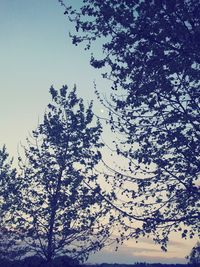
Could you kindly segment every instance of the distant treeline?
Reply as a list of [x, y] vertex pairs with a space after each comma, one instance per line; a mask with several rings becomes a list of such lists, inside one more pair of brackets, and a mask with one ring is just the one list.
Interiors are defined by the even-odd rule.
[[112, 264], [104, 263], [97, 265], [82, 265], [85, 267], [98, 267], [96, 266], [103, 267], [194, 267], [192, 266], [196, 267], [195, 265], [187, 264], [169, 264], [153, 263], [152, 264], [143, 262], [142, 263], [128, 264], [116, 264], [118, 263]]
[[116, 264], [118, 263], [112, 264], [104, 263], [97, 265], [82, 265], [85, 267], [98, 267], [96, 266], [103, 267], [200, 267], [196, 265], [186, 264], [169, 264], [153, 263], [152, 264], [143, 262], [142, 263], [128, 264]]
[[197, 267], [197, 265], [185, 264], [166, 264], [156, 263], [152, 264], [146, 263], [124, 264], [116, 264], [118, 263], [112, 264], [105, 263], [99, 264], [93, 264], [95, 265], [89, 264], [79, 264], [77, 261], [71, 260], [70, 261], [68, 257], [59, 257], [54, 260], [53, 263], [49, 264], [42, 259], [42, 258], [37, 257], [33, 256], [35, 257], [29, 257], [21, 260], [17, 260], [13, 261], [5, 260], [0, 259], [0, 267]]
[[55, 258], [52, 263], [47, 263], [43, 258], [36, 256], [32, 256], [19, 260], [11, 260], [13, 261], [6, 259], [0, 259], [0, 267], [77, 267], [82, 265], [79, 265], [78, 261], [72, 259], [66, 256], [63, 256]]

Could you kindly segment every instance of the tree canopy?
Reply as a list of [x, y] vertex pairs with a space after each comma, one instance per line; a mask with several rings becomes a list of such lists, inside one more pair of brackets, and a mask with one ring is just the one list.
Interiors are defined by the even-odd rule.
[[189, 256], [187, 258], [189, 259], [189, 263], [193, 265], [194, 266], [198, 266], [200, 263], [200, 244], [198, 241], [197, 244], [193, 247], [191, 252]]
[[[79, 10], [66, 6], [64, 1], [58, 0], [66, 8], [65, 13], [74, 24], [76, 31], [71, 34], [73, 43], [77, 45], [82, 42], [86, 42], [86, 49], [90, 49], [93, 43], [101, 38], [102, 46], [102, 58], [91, 57], [91, 66], [104, 69], [104, 77], [113, 81], [112, 90], [110, 94], [110, 101], [102, 100], [109, 110], [108, 122], [115, 133], [121, 135], [121, 141], [116, 141], [116, 152], [128, 160], [129, 164], [128, 171], [112, 170], [114, 178], [114, 185], [121, 187], [121, 194], [126, 194], [128, 201], [120, 207], [128, 221], [126, 227], [130, 228], [130, 236], [132, 236], [130, 223], [137, 219], [143, 221], [142, 227], [138, 229], [138, 233], [145, 234], [154, 233], [155, 239], [165, 245], [168, 240], [168, 234], [172, 231], [181, 231], [183, 237], [191, 237], [200, 232], [199, 225], [200, 189], [199, 185], [200, 163], [200, 58], [199, 50], [200, 44], [200, 2], [196, 0], [176, 0], [172, 1], [160, 0], [141, 1], [117, 0], [84, 0]], [[190, 226], [190, 231], [184, 228]], [[108, 180], [112, 175], [107, 175]], [[97, 93], [101, 99], [100, 92]]]
[[18, 191], [19, 185], [17, 179], [17, 174], [16, 169], [12, 167], [12, 160], [11, 160], [5, 146], [0, 149], [0, 259], [16, 259], [22, 255], [24, 251], [22, 247], [18, 245], [18, 236], [15, 228], [13, 224], [13, 210], [17, 207]]
[[93, 168], [97, 165], [101, 158], [100, 149], [103, 145], [100, 140], [102, 129], [98, 121], [93, 121], [92, 102], [87, 109], [84, 107], [83, 100], [77, 97], [75, 88], [71, 91], [64, 85], [60, 90], [56, 91], [52, 86], [50, 90], [53, 102], [49, 104], [45, 114], [44, 119], [33, 133], [33, 137], [27, 140], [29, 145], [25, 148], [25, 163], [20, 159], [20, 165], [23, 172], [21, 176], [20, 189], [20, 204], [16, 213], [15, 211], [17, 227], [22, 238], [30, 254], [40, 256], [50, 263], [57, 257], [64, 255], [77, 260], [82, 261], [86, 259], [90, 252], [99, 250], [105, 243], [110, 234], [110, 225], [105, 220], [109, 207], [100, 194], [101, 190], [97, 180], [98, 177]]

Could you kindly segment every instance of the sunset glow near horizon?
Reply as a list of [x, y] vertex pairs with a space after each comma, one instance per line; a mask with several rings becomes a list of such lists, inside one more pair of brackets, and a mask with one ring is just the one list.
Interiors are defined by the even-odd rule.
[[[57, 89], [66, 83], [71, 89], [76, 83], [77, 87], [78, 95], [82, 97], [86, 103], [95, 98], [94, 91], [94, 80], [99, 90], [106, 92], [109, 88], [109, 83], [101, 78], [101, 73], [89, 66], [90, 52], [84, 51], [83, 47], [77, 47], [73, 46], [68, 34], [72, 26], [63, 14], [64, 10], [56, 0], [43, 0], [45, 1], [33, 0], [28, 1], [22, 0], [0, 0], [0, 31], [1, 35], [0, 50], [0, 116], [1, 126], [0, 145], [5, 144], [8, 149], [10, 156], [17, 157], [17, 150], [21, 143], [25, 143], [25, 139], [29, 134], [38, 124], [41, 119], [49, 100], [49, 89], [52, 84]], [[127, 242], [115, 253], [115, 247], [107, 247], [98, 253], [90, 255], [89, 262], [101, 263], [103, 262], [112, 263], [156, 262], [167, 263], [186, 263], [185, 256], [187, 256], [197, 240], [182, 240], [180, 236], [171, 233], [171, 242], [169, 243], [168, 252], [162, 252], [159, 246], [154, 244], [150, 239], [143, 238], [137, 243], [133, 240]], [[101, 116], [105, 115], [105, 109], [96, 101], [93, 110]]]

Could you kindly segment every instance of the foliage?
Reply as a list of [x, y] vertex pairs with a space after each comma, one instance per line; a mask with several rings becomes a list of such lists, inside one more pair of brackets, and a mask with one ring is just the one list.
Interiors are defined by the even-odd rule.
[[[6, 259], [0, 260], [0, 266], [5, 267], [50, 267], [50, 265], [46, 262], [45, 262], [43, 258], [36, 256], [32, 256], [19, 260], [12, 260]], [[73, 260], [65, 256], [63, 257], [59, 257], [53, 260], [53, 267], [80, 267], [82, 266], [78, 264], [77, 261], [73, 261]]]
[[96, 124], [93, 120], [92, 102], [87, 109], [84, 107], [83, 100], [77, 97], [75, 87], [71, 92], [65, 85], [58, 91], [51, 87], [50, 92], [52, 99], [44, 116], [44, 120], [33, 133], [33, 138], [27, 140], [29, 146], [25, 148], [25, 163], [21, 159], [20, 163], [23, 174], [21, 178], [21, 201], [16, 215], [18, 227], [29, 252], [37, 256], [43, 257], [50, 265], [54, 258], [63, 255], [81, 261], [85, 260], [90, 252], [99, 250], [105, 243], [110, 234], [109, 229], [109, 224], [103, 223], [102, 219], [108, 211], [108, 205], [104, 205], [104, 201], [100, 193], [101, 190], [97, 180], [98, 176], [94, 173], [94, 168], [101, 159], [101, 154], [98, 150], [103, 146], [99, 139], [102, 131], [101, 126], [97, 120]]
[[[132, 1], [126, 0], [84, 0], [80, 10], [75, 10], [71, 7], [66, 7], [65, 13], [76, 26], [76, 32], [71, 36], [75, 45], [86, 41], [86, 49], [90, 49], [92, 43], [101, 37], [103, 44], [102, 48], [103, 56], [99, 59], [91, 56], [91, 64], [96, 68], [106, 67], [104, 77], [113, 81], [111, 97], [109, 103], [103, 100], [104, 105], [108, 107], [110, 115], [108, 121], [113, 132], [121, 136], [121, 141], [116, 143], [116, 153], [130, 162], [127, 170], [110, 169], [113, 175], [107, 175], [108, 180], [111, 176], [115, 186], [121, 186], [121, 193], [129, 199], [126, 204], [121, 205], [122, 214], [127, 218], [128, 223], [124, 222], [129, 231], [129, 236], [147, 235], [153, 232], [155, 241], [161, 242], [164, 246], [168, 240], [168, 234], [172, 231], [181, 231], [183, 238], [191, 237], [200, 232], [199, 225], [200, 190], [199, 185], [200, 163], [200, 89], [200, 56], [199, 52], [200, 42], [200, 2], [196, 0], [178, 0], [174, 1], [158, 0], [143, 1], [137, 0]], [[136, 220], [143, 222], [141, 226], [134, 231], [129, 225]], [[59, 0], [60, 4], [65, 6], [64, 1]], [[190, 231], [184, 228], [190, 225]], [[119, 206], [115, 207], [119, 210]]]
[[4, 145], [0, 150], [0, 259], [14, 259], [19, 258], [23, 251], [24, 250], [17, 245], [17, 241], [18, 237], [17, 233], [13, 225], [13, 219], [12, 212], [15, 206], [16, 206], [16, 202], [18, 190], [16, 171], [12, 166], [12, 160], [9, 160], [9, 156]]
[[4, 217], [4, 213], [7, 211], [6, 206], [10, 204], [12, 201], [13, 194], [12, 196], [11, 197], [8, 193], [14, 194], [15, 183], [16, 177], [16, 171], [13, 167], [12, 169], [12, 160], [9, 160], [9, 156], [6, 150], [6, 148], [4, 145], [0, 150], [0, 216], [1, 214], [0, 218]]
[[198, 241], [195, 247], [194, 246], [190, 254], [187, 258], [189, 259], [189, 263], [195, 266], [199, 266], [200, 262], [200, 244]]

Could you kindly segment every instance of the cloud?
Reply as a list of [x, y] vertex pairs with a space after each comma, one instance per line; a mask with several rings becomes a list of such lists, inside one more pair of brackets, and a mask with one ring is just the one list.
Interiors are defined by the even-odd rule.
[[116, 245], [106, 247], [98, 253], [91, 255], [88, 262], [95, 263], [101, 263], [105, 262], [110, 263], [115, 263], [132, 264], [136, 262], [162, 263], [167, 263], [171, 264], [180, 263], [184, 264], [187, 262], [185, 258], [186, 255], [189, 255], [191, 248], [196, 244], [196, 239], [190, 240], [184, 240], [177, 234], [173, 233], [170, 237], [170, 241], [168, 245], [168, 251], [164, 252], [161, 250], [160, 245], [154, 243], [152, 238], [140, 238], [137, 243], [134, 239], [124, 242], [123, 246], [120, 246], [116, 253], [115, 248]]
[[[183, 242], [185, 241], [170, 240], [168, 246], [182, 247], [186, 247], [191, 246], [189, 245], [186, 243]], [[145, 238], [143, 237], [138, 239], [138, 244], [143, 243], [151, 245], [154, 245], [155, 243], [152, 238]], [[159, 245], [155, 245], [159, 247], [159, 251], [160, 249]]]
[[136, 248], [134, 249], [126, 247], [127, 248], [120, 249], [117, 251], [112, 251], [108, 250], [108, 251], [105, 250], [100, 252], [96, 254], [91, 255], [88, 261], [88, 262], [93, 263], [119, 263], [132, 264], [136, 262], [140, 262], [159, 263], [186, 263], [186, 260], [182, 258], [177, 257], [173, 257], [167, 258], [169, 257], [164, 257], [161, 255], [151, 255], [151, 251], [153, 252], [152, 254], [155, 254], [156, 251], [153, 249], [146, 249], [142, 250], [141, 248]]
[[[161, 262], [165, 263], [176, 262], [186, 262], [181, 259], [174, 257], [174, 255], [169, 255], [166, 258], [165, 255], [166, 253], [162, 252], [159, 246], [151, 245], [153, 244], [152, 240], [151, 243], [148, 239], [147, 243], [145, 238], [142, 243], [138, 243], [130, 242], [132, 243], [126, 246], [119, 246], [118, 250], [116, 252], [115, 249], [115, 245], [110, 246], [105, 248], [100, 252], [91, 256], [90, 257], [88, 262], [95, 263], [100, 263], [104, 262], [109, 263], [123, 263], [130, 264], [136, 262]], [[170, 259], [167, 258], [171, 256]]]

